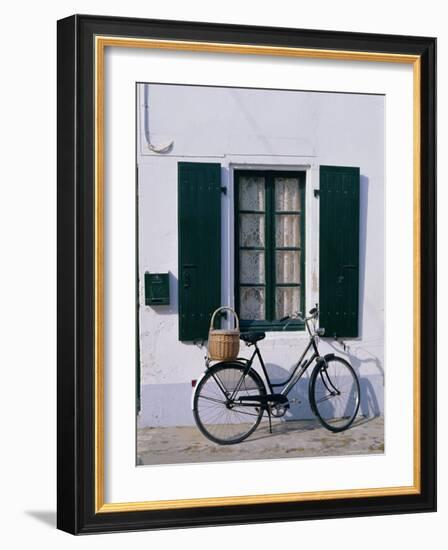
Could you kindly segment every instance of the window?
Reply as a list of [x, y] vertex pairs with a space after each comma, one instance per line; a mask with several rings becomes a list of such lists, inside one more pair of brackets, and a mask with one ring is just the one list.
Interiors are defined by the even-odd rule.
[[[235, 301], [243, 329], [280, 330], [284, 326], [277, 320], [290, 313], [298, 310], [305, 314], [305, 290], [305, 173], [285, 171], [256, 171], [240, 170], [235, 172]], [[179, 313], [179, 339], [183, 341], [206, 340], [212, 312], [221, 305], [222, 285], [228, 283], [221, 278], [221, 259], [228, 249], [222, 247], [221, 224], [222, 195], [221, 168], [220, 163], [178, 162], [178, 194], [179, 268], [178, 287]], [[359, 259], [360, 237], [360, 167], [320, 166], [318, 203], [319, 207], [318, 241], [312, 245], [319, 247], [318, 297], [320, 314], [319, 324], [328, 337], [359, 337], [359, 284], [360, 272]], [[288, 330], [296, 330], [304, 327], [300, 322], [289, 324]]]
[[[284, 325], [278, 322], [282, 317], [301, 310], [304, 304], [305, 226], [305, 173], [284, 171], [252, 171], [240, 170], [235, 172], [235, 300], [242, 328], [250, 329], [277, 330], [282, 329]], [[291, 330], [302, 328], [303, 324], [295, 321], [287, 327]]]

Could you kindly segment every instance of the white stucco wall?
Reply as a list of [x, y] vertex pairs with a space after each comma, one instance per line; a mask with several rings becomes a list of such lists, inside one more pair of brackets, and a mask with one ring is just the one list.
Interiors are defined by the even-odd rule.
[[[366, 95], [143, 84], [138, 86], [137, 125], [138, 211], [140, 322], [141, 407], [139, 425], [144, 426], [193, 424], [190, 406], [192, 381], [199, 378], [204, 369], [205, 348], [178, 341], [177, 165], [178, 161], [219, 162], [222, 168], [222, 183], [229, 190], [222, 198], [222, 304], [233, 304], [233, 169], [261, 168], [306, 170], [306, 312], [318, 301], [318, 201], [312, 192], [319, 187], [319, 165], [359, 166], [361, 175], [360, 204], [360, 338], [345, 341], [346, 350], [337, 342], [326, 340], [320, 343], [321, 353], [332, 352], [347, 356], [360, 377], [362, 389], [361, 410], [365, 415], [383, 412], [384, 374], [384, 96]], [[260, 345], [268, 369], [274, 378], [285, 378], [307, 341], [307, 334], [299, 332], [270, 332]], [[151, 307], [144, 306], [144, 276], [145, 272], [170, 272], [171, 305]], [[303, 402], [292, 406], [288, 417], [309, 417], [306, 377], [290, 395]], [[173, 143], [166, 153], [154, 153], [148, 146], [148, 138], [155, 148]], [[243, 346], [241, 355], [248, 354]]]

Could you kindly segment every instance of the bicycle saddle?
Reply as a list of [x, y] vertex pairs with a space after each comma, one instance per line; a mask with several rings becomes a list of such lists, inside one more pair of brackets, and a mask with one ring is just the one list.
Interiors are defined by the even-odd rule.
[[265, 338], [265, 332], [248, 332], [246, 333], [241, 333], [240, 335], [240, 339], [248, 343], [253, 344], [256, 342]]

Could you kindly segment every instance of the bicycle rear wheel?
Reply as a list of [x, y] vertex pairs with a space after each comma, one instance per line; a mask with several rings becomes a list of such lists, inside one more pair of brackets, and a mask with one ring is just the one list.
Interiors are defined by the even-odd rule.
[[[247, 396], [257, 396], [266, 394], [263, 382], [257, 373], [251, 369], [245, 374], [246, 367], [243, 365], [227, 363], [221, 363], [210, 368], [206, 374], [201, 380], [196, 388], [193, 401], [193, 414], [197, 425], [202, 434], [212, 441], [219, 444], [224, 445], [239, 443], [249, 436], [258, 426], [263, 415], [263, 408], [255, 402], [253, 406], [239, 404], [239, 398]], [[229, 398], [235, 393], [232, 402]]]
[[360, 401], [360, 387], [358, 379], [351, 365], [343, 359], [338, 357], [333, 357], [318, 364], [311, 375], [309, 396], [311, 407], [321, 423], [325, 428], [333, 432], [340, 432], [349, 428], [355, 419], [359, 409]]

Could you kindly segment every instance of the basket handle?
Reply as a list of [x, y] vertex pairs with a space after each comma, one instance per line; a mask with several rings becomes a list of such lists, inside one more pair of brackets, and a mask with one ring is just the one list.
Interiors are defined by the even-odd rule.
[[212, 330], [214, 326], [214, 321], [216, 316], [219, 311], [223, 310], [227, 310], [231, 312], [234, 316], [235, 322], [235, 329], [239, 331], [239, 321], [238, 316], [234, 310], [229, 306], [223, 306], [216, 309], [211, 317], [210, 328], [209, 330]]

